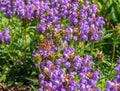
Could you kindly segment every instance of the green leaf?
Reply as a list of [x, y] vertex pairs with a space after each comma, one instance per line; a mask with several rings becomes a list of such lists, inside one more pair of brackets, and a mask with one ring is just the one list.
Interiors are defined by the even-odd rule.
[[100, 2], [97, 2], [97, 4], [100, 10], [102, 10], [102, 6], [103, 7]]
[[26, 77], [24, 78], [34, 83], [37, 83], [38, 81], [38, 79], [33, 78], [35, 79]]
[[8, 81], [7, 87], [8, 86], [9, 86], [13, 85], [14, 81]]
[[108, 64], [106, 65], [111, 66], [111, 63], [107, 61], [103, 61], [103, 63]]
[[37, 90], [32, 84], [31, 86], [33, 90], [33, 91], [37, 91]]
[[16, 85], [21, 86], [23, 85], [23, 82], [15, 82]]

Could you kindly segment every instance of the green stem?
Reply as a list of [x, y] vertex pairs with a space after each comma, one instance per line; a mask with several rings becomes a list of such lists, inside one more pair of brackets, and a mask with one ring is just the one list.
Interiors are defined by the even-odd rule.
[[[27, 48], [26, 47], [26, 26], [23, 28], [25, 28], [24, 31], [24, 48]], [[27, 49], [25, 49], [25, 50], [26, 50]]]
[[116, 43], [114, 41], [113, 46], [113, 51], [112, 56], [111, 69], [111, 74], [112, 72], [113, 67], [113, 63], [115, 56], [115, 49]]
[[[116, 36], [114, 32], [113, 33], [113, 48], [112, 59], [111, 66], [111, 70], [110, 75], [112, 76], [113, 63], [115, 58], [115, 54], [116, 42]], [[115, 30], [114, 29], [114, 31], [115, 31]]]
[[83, 45], [82, 45], [84, 49], [83, 50], [83, 54], [85, 54], [85, 42], [82, 42]]
[[[40, 66], [38, 66], [38, 69], [41, 74], [42, 72]], [[39, 65], [39, 64], [38, 63], [38, 65]]]
[[92, 42], [91, 45], [91, 55], [93, 55], [94, 47], [94, 42]]
[[[98, 47], [102, 45], [113, 44], [115, 42], [110, 42], [106, 43], [102, 43], [97, 45], [96, 43], [96, 47]], [[116, 42], [116, 44], [120, 44], [120, 42]]]
[[23, 32], [23, 41], [24, 51], [25, 61], [26, 59], [26, 37], [27, 25], [27, 19], [24, 19], [23, 22], [23, 29], [24, 27]]

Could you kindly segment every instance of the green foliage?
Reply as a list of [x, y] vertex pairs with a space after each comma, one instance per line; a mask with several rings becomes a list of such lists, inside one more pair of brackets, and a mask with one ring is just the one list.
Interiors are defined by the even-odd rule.
[[116, 24], [120, 22], [120, 17], [119, 19], [120, 13], [120, 0], [91, 0], [97, 4], [99, 9], [100, 9], [101, 15], [105, 17], [106, 23], [110, 25], [106, 27], [110, 28], [112, 27], [111, 24], [115, 26]]
[[[5, 83], [4, 86], [4, 87], [13, 85], [14, 84], [21, 86], [26, 85], [27, 85], [31, 84], [36, 85], [37, 83], [30, 80], [30, 78], [37, 78], [38, 74], [36, 73], [38, 73], [34, 65], [34, 63], [31, 59], [32, 54], [33, 50], [37, 44], [36, 45], [36, 41], [40, 38], [37, 39], [37, 38], [38, 37], [34, 38], [35, 34], [35, 27], [29, 27], [25, 29], [22, 25], [22, 23], [18, 18], [14, 17], [10, 18], [11, 19], [3, 17], [3, 16], [0, 12], [0, 16], [3, 18], [0, 18], [0, 31], [1, 31], [6, 27], [10, 28], [10, 30], [11, 40], [9, 44], [0, 44], [0, 81], [1, 83]], [[24, 35], [25, 33], [26, 30], [26, 35]], [[29, 79], [25, 78], [28, 77]]]

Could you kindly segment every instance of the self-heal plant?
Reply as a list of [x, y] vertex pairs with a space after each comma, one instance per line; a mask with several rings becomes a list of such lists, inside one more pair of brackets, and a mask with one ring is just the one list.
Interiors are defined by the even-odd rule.
[[[44, 36], [44, 40], [41, 41], [37, 40], [40, 42], [36, 48], [33, 52], [33, 56], [32, 58], [35, 64], [36, 68], [38, 68], [40, 73], [39, 74], [39, 81], [40, 87], [37, 91], [97, 91], [101, 90], [97, 88], [96, 85], [100, 75], [97, 71], [97, 70], [92, 68], [93, 63], [95, 62], [91, 61], [92, 57], [88, 55], [84, 55], [82, 58], [80, 55], [75, 55], [75, 50], [74, 48], [70, 48], [68, 44], [72, 39], [74, 43], [75, 42], [86, 41], [92, 42], [95, 41], [99, 41], [102, 33], [102, 29], [104, 22], [103, 17], [97, 15], [98, 11], [97, 6], [94, 4], [89, 4], [87, 0], [86, 0], [85, 5], [79, 6], [79, 4], [78, 0], [6, 0], [1, 0], [0, 3], [0, 12], [3, 12], [3, 15], [13, 17], [11, 16], [16, 16], [21, 20], [23, 21], [23, 36], [25, 61], [27, 61], [26, 58], [27, 53], [26, 38], [26, 34], [30, 28], [29, 29], [29, 25], [35, 24], [37, 33], [38, 34], [34, 33], [34, 34], [30, 33], [30, 34], [35, 36], [40, 34]], [[5, 43], [9, 42], [10, 38], [9, 33], [8, 35], [9, 31], [6, 27], [5, 31], [1, 32], [0, 35], [0, 41], [4, 43]]]
[[80, 11], [80, 17], [81, 19], [79, 23], [79, 27], [81, 34], [80, 35], [80, 39], [85, 41], [89, 41], [87, 40], [92, 41], [99, 41], [101, 37], [103, 24], [104, 24], [103, 17], [99, 16], [97, 16], [97, 14], [99, 11], [96, 5], [94, 4], [90, 5], [88, 1], [85, 5], [82, 5], [82, 9]]
[[[62, 45], [66, 42], [68, 42], [72, 37], [73, 41], [99, 41], [102, 33], [102, 29], [104, 22], [102, 17], [96, 15], [98, 11], [97, 6], [94, 4], [90, 5], [87, 1], [85, 5], [83, 5], [81, 10], [79, 12], [78, 9], [78, 2], [76, 1], [71, 1], [71, 0], [67, 2], [67, 3], [59, 1], [52, 1], [48, 4], [52, 7], [44, 7], [44, 13], [41, 17], [40, 24], [38, 24], [36, 29], [39, 34], [41, 34], [45, 35], [45, 39], [46, 39], [53, 42], [50, 45], [47, 41], [45, 42], [41, 42], [39, 46], [38, 50], [34, 51], [33, 58], [35, 60], [37, 60], [36, 64], [36, 68], [38, 68], [40, 72], [39, 79], [39, 83], [41, 87], [37, 91], [42, 91], [47, 90], [54, 91], [58, 90], [59, 91], [86, 91], [84, 90], [93, 91], [101, 91], [96, 86], [98, 80], [100, 75], [99, 74], [95, 69], [93, 70], [92, 66], [94, 63], [90, 60], [92, 57], [88, 55], [83, 56], [85, 57], [76, 56], [75, 54], [75, 50], [76, 49], [67, 47]], [[62, 57], [60, 58], [55, 58], [51, 59], [50, 54], [56, 54], [59, 49], [61, 45], [61, 48], [65, 47], [61, 53]], [[58, 41], [62, 43], [63, 43], [58, 46], [56, 46], [57, 42]], [[67, 25], [63, 24], [62, 20], [69, 24]], [[63, 10], [66, 12], [62, 12], [66, 14], [63, 14], [59, 11]], [[55, 3], [55, 6], [50, 5]], [[60, 36], [63, 35], [62, 37]]]
[[[93, 91], [99, 91], [99, 90], [96, 86], [96, 84], [98, 80], [100, 75], [99, 74], [96, 70], [92, 70], [92, 66], [90, 65], [95, 64], [90, 60], [92, 57], [88, 55], [83, 56], [85, 57], [76, 56], [74, 52], [74, 48], [69, 48], [65, 47], [62, 53], [62, 58], [59, 58], [54, 62], [47, 57], [48, 58], [43, 59], [39, 65], [37, 66], [40, 66], [41, 72], [39, 75], [39, 83], [41, 86], [42, 87], [37, 90], [40, 91], [48, 90], [53, 91], [67, 91], [65, 90], [72, 91], [86, 91], [84, 90]], [[77, 79], [78, 78], [80, 79]]]
[[[35, 19], [39, 19], [39, 23], [36, 30], [40, 33], [50, 33], [50, 35], [52, 31], [52, 35], [51, 35], [52, 37], [54, 33], [57, 29], [57, 32], [59, 32], [62, 30], [64, 30], [65, 35], [61, 37], [65, 39], [62, 41], [68, 41], [72, 38], [75, 41], [95, 41], [99, 41], [101, 37], [100, 37], [102, 33], [102, 29], [104, 22], [103, 17], [97, 15], [99, 11], [96, 5], [94, 4], [88, 4], [90, 3], [86, 0], [86, 2], [84, 6], [83, 4], [81, 10], [77, 9], [81, 6], [79, 6], [79, 2], [75, 0], [64, 0], [66, 1], [60, 0], [52, 0], [54, 1], [46, 0], [29, 0], [25, 1], [21, 0], [4, 0], [0, 1], [0, 11], [1, 11], [7, 16], [17, 15], [20, 19], [26, 19], [31, 21]], [[64, 21], [66, 22], [61, 22]], [[52, 29], [51, 27], [52, 25]]]

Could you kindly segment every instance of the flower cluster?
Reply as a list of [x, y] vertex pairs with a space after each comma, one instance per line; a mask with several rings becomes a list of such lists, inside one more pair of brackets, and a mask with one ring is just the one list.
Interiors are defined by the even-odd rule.
[[65, 47], [62, 53], [62, 58], [58, 58], [54, 63], [52, 60], [46, 59], [42, 60], [39, 66], [40, 66], [42, 72], [39, 75], [39, 84], [41, 84], [41, 88], [38, 89], [38, 91], [67, 91], [65, 90], [72, 91], [100, 91], [98, 90], [100, 89], [96, 88], [96, 84], [99, 78], [99, 74], [96, 70], [94, 71], [91, 66], [94, 63], [90, 61], [91, 57], [92, 56], [86, 55], [84, 57], [76, 56], [74, 53], [74, 48], [69, 48]]
[[102, 28], [104, 23], [103, 18], [104, 17], [98, 16], [95, 15], [99, 12], [98, 11], [97, 6], [94, 4], [91, 5], [88, 3], [85, 4], [87, 5], [83, 5], [81, 10], [80, 11], [81, 20], [79, 24], [79, 28], [81, 31], [81, 35], [80, 33], [81, 37], [80, 35], [81, 40], [85, 40], [88, 41], [86, 40], [93, 41], [99, 41], [102, 33]]
[[52, 41], [48, 40], [49, 39], [45, 39], [37, 46], [37, 50], [34, 50], [33, 53], [33, 57], [34, 59], [37, 53], [38, 56], [38, 53], [40, 57], [41, 56], [43, 58], [47, 57], [52, 53], [57, 51], [57, 49], [54, 45], [53, 47]]
[[[65, 41], [69, 41], [71, 38], [75, 41], [79, 40], [82, 41], [99, 41], [101, 37], [103, 24], [104, 24], [103, 17], [99, 16], [97, 16], [98, 10], [96, 5], [94, 4], [90, 5], [87, 1], [85, 5], [83, 5], [81, 10], [79, 12], [78, 8], [78, 4], [79, 5], [77, 1], [75, 2], [74, 0], [73, 2], [70, 0], [71, 2], [64, 3], [62, 4], [58, 2], [57, 3], [61, 5], [57, 7], [49, 7], [48, 11], [49, 10], [50, 11], [49, 14], [42, 15], [45, 16], [41, 18], [41, 24], [38, 24], [37, 29], [38, 32], [40, 33], [44, 33], [48, 32], [49, 29], [55, 32], [53, 32], [52, 33], [54, 34], [59, 33], [62, 31], [64, 32], [64, 36], [63, 36]], [[62, 20], [66, 21], [67, 25], [66, 26], [61, 22]], [[51, 11], [51, 10], [55, 10], [56, 12]], [[64, 13], [62, 10], [66, 11]], [[63, 13], [61, 14], [60, 10]], [[53, 3], [56, 1], [51, 2]], [[64, 9], [62, 8], [63, 6], [64, 8]], [[59, 8], [59, 13], [58, 11]], [[50, 6], [52, 6], [51, 4]], [[52, 25], [52, 29], [51, 27]], [[47, 11], [46, 12], [47, 14]]]
[[113, 78], [112, 81], [107, 80], [106, 83], [106, 87], [105, 91], [120, 91], [120, 60], [117, 60], [118, 65], [113, 69], [116, 71], [116, 77]]
[[48, 0], [25, 0], [27, 1], [21, 0], [1, 0], [0, 3], [0, 10], [4, 12], [5, 15], [10, 16], [13, 14], [16, 14], [19, 18], [23, 19], [24, 18], [28, 18], [30, 20], [34, 18], [35, 17], [39, 17], [37, 18], [42, 19], [41, 21], [45, 23], [46, 22], [52, 20], [54, 23], [58, 21], [59, 20], [59, 16], [66, 17], [68, 14], [77, 9], [76, 6], [77, 8], [78, 4], [76, 1], [68, 0], [52, 0], [54, 1]]
[[12, 2], [11, 1], [13, 0], [0, 0], [0, 11], [4, 11], [3, 12], [5, 16], [10, 16], [11, 17], [13, 13], [12, 8]]
[[[3, 12], [5, 16], [10, 16], [15, 15], [19, 18], [24, 20], [24, 19], [29, 21], [36, 20], [37, 18], [37, 23], [38, 23], [36, 28], [37, 32], [43, 34], [45, 38], [37, 47], [38, 50], [33, 51], [33, 58], [36, 62], [36, 68], [39, 68], [40, 72], [41, 72], [39, 76], [39, 83], [41, 86], [41, 88], [37, 90], [40, 91], [91, 91], [99, 91], [99, 90], [96, 86], [96, 84], [99, 78], [99, 73], [95, 70], [93, 70], [91, 65], [95, 64], [91, 61], [92, 56], [86, 55], [84, 57], [76, 56], [75, 53], [75, 49], [73, 48], [65, 47], [67, 46], [63, 45], [72, 39], [74, 41], [96, 41], [100, 40], [100, 37], [102, 33], [102, 29], [104, 22], [102, 17], [101, 16], [97, 16], [98, 10], [96, 5], [94, 4], [90, 5], [87, 0], [86, 0], [86, 4], [82, 6], [81, 10], [79, 10], [79, 4], [78, 0], [6, 0], [8, 1], [4, 0], [1, 1], [0, 2], [0, 11], [2, 11]], [[0, 33], [0, 36], [1, 42], [9, 42], [10, 37], [8, 33], [9, 33], [9, 29], [6, 28], [4, 32]], [[64, 48], [62, 52], [61, 53], [61, 48]]]
[[[25, 19], [32, 20], [36, 18], [39, 20], [39, 23], [36, 30], [40, 33], [47, 33], [52, 34], [51, 36], [55, 35], [61, 32], [62, 32], [63, 35], [59, 35], [60, 37], [64, 39], [64, 41], [68, 41], [71, 39], [73, 39], [75, 41], [79, 40], [80, 41], [96, 41], [100, 40], [100, 37], [102, 33], [102, 28], [104, 23], [103, 18], [103, 17], [97, 15], [98, 11], [97, 6], [94, 4], [90, 5], [87, 0], [85, 5], [83, 5], [81, 10], [77, 9], [81, 6], [79, 6], [79, 2], [76, 0], [26, 0], [28, 1], [20, 0], [4, 0], [0, 1], [0, 11], [1, 11], [7, 16], [11, 16], [14, 14], [20, 18], [21, 19]], [[67, 24], [64, 24], [65, 23]]]
[[[97, 88], [96, 85], [100, 75], [97, 71], [98, 70], [93, 70], [91, 65], [95, 64], [91, 61], [92, 56], [87, 55], [83, 56], [85, 57], [76, 56], [75, 53], [75, 49], [73, 48], [66, 47], [65, 43], [66, 43], [71, 39], [73, 39], [73, 41], [98, 41], [100, 38], [102, 31], [102, 29], [104, 22], [102, 17], [95, 15], [99, 12], [95, 4], [90, 5], [87, 1], [86, 4], [87, 5], [83, 5], [81, 10], [78, 9], [79, 4], [77, 0], [52, 0], [54, 1], [46, 0], [40, 0], [42, 1], [38, 1], [40, 5], [36, 6], [36, 15], [35, 15], [40, 21], [36, 28], [37, 32], [44, 35], [45, 39], [37, 46], [37, 51], [36, 49], [33, 53], [33, 59], [35, 62], [36, 68], [40, 69], [39, 82], [39, 83], [41, 87], [37, 90], [40, 91], [97, 91], [101, 90]], [[34, 15], [35, 12], [33, 11], [30, 16]], [[30, 4], [34, 3], [33, 2], [32, 0], [29, 4]], [[61, 53], [61, 48], [65, 48], [62, 51]]]
[[0, 33], [0, 43], [9, 43], [10, 39], [9, 30], [10, 29], [6, 28], [1, 32]]

